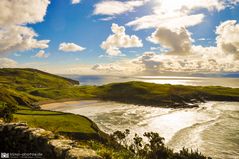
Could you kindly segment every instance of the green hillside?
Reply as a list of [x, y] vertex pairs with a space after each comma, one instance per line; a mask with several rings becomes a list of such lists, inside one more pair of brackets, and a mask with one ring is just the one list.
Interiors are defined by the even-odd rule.
[[2, 85], [7, 84], [11, 84], [11, 88], [12, 86], [18, 90], [23, 90], [35, 88], [50, 88], [67, 87], [72, 86], [76, 84], [79, 84], [79, 82], [74, 80], [51, 74], [41, 71], [34, 69], [30, 69], [28, 68], [24, 69], [16, 68], [18, 69], [7, 68], [4, 68], [0, 69], [0, 84]]
[[[70, 91], [70, 90], [74, 85], [78, 85], [80, 82], [73, 80], [41, 71], [33, 69], [4, 68], [0, 70], [0, 90], [1, 88], [0, 97], [0, 101], [4, 101], [9, 103], [23, 105], [30, 105], [35, 102], [46, 100], [50, 98], [66, 98], [78, 96], [76, 95], [72, 95], [74, 90]], [[66, 92], [60, 90], [62, 90], [69, 90]]]
[[144, 105], [179, 107], [188, 107], [197, 106], [194, 103], [210, 100], [219, 101], [239, 101], [239, 88], [232, 88], [213, 86], [204, 87], [198, 86], [168, 85], [170, 84], [157, 84], [141, 82], [134, 82], [136, 81], [121, 83], [116, 83], [100, 86], [78, 86], [79, 82], [77, 81], [54, 75], [33, 69], [17, 69], [5, 68], [0, 70], [0, 100], [8, 103], [22, 105], [30, 106], [34, 103], [40, 102], [60, 100], [98, 99], [114, 101]]
[[194, 86], [173, 85], [167, 84], [159, 84], [140, 82], [136, 82], [132, 82], [120, 83], [114, 83], [106, 85], [100, 86], [99, 89], [98, 97], [105, 100], [110, 100], [122, 102], [126, 103], [130, 103], [142, 105], [162, 106], [179, 107], [188, 107], [197, 106], [195, 103], [207, 101], [239, 101], [239, 88], [231, 88], [215, 86], [206, 86], [208, 87]]

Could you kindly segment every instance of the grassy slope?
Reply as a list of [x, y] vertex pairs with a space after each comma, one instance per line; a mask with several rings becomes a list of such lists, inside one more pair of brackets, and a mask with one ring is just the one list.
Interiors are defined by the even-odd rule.
[[[28, 105], [29, 105], [34, 102], [45, 100], [47, 100], [48, 96], [53, 99], [53, 95], [56, 99], [57, 98], [59, 93], [59, 99], [60, 98], [66, 97], [72, 97], [73, 91], [68, 94], [67, 94], [69, 91], [65, 93], [65, 95], [58, 92], [61, 90], [70, 88], [74, 87], [72, 86], [79, 83], [78, 82], [73, 80], [67, 79], [59, 76], [53, 75], [40, 71], [33, 69], [17, 69], [3, 68], [5, 69], [0, 69], [0, 101], [5, 101], [13, 104]], [[40, 92], [44, 92], [42, 94], [38, 93]], [[48, 95], [44, 95], [44, 93], [46, 94]]]
[[211, 86], [207, 87], [174, 85], [163, 84], [165, 85], [140, 82], [115, 83], [101, 86], [74, 86], [79, 82], [58, 76], [49, 74], [44, 72], [32, 69], [0, 69], [0, 100], [14, 104], [25, 105], [31, 106], [30, 105], [35, 102], [64, 99], [89, 99], [96, 98], [106, 100], [118, 101], [128, 103], [151, 105], [156, 106], [187, 107], [188, 103], [192, 103], [206, 100], [227, 101], [239, 101], [239, 88], [230, 88]]
[[42, 110], [32, 110], [26, 107], [21, 106], [17, 112], [14, 116], [19, 121], [27, 122], [29, 126], [34, 127], [39, 127], [48, 130], [71, 137], [73, 137], [79, 139], [101, 139], [101, 135], [104, 135], [92, 121], [85, 117], [79, 115], [75, 115], [70, 113], [55, 112]]
[[203, 87], [197, 86], [191, 86], [175, 85], [163, 84], [165, 85], [158, 84], [139, 82], [127, 82], [125, 83], [115, 83], [102, 86], [99, 87], [99, 92], [97, 96], [102, 99], [118, 101], [128, 103], [141, 104], [157, 106], [172, 106], [176, 107], [183, 106], [181, 107], [188, 106], [187, 102], [188, 103], [193, 103], [202, 101], [206, 100], [225, 101], [239, 101], [239, 88], [230, 88], [214, 86]]

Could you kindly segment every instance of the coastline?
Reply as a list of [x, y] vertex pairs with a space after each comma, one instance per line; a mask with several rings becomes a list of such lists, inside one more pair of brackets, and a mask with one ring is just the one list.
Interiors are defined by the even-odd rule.
[[[65, 102], [61, 105], [64, 105], [66, 111], [76, 114], [85, 115], [95, 122], [99, 127], [99, 128], [105, 132], [110, 133], [116, 130], [123, 130], [123, 128], [130, 128], [130, 133], [141, 133], [149, 131], [153, 131], [158, 132], [166, 139], [165, 142], [167, 145], [170, 141], [170, 147], [179, 151], [183, 146], [187, 146], [195, 149], [199, 148], [199, 151], [209, 156], [223, 156], [222, 152], [217, 155], [218, 152], [217, 149], [211, 146], [210, 148], [216, 152], [211, 153], [205, 149], [205, 145], [200, 145], [203, 141], [198, 142], [192, 139], [197, 139], [202, 133], [208, 137], [205, 141], [204, 144], [208, 141], [214, 142], [209, 138], [212, 138], [216, 142], [222, 139], [214, 138], [214, 133], [210, 131], [214, 128], [214, 123], [219, 122], [218, 115], [221, 115], [220, 119], [228, 116], [222, 113], [228, 113], [228, 110], [233, 110], [238, 104], [233, 102], [228, 102], [212, 101], [205, 103], [199, 108], [189, 109], [178, 109], [166, 111], [167, 108], [150, 107], [148, 108], [135, 105], [131, 105], [123, 104], [123, 108], [119, 108], [119, 104], [114, 105], [109, 102], [109, 103], [104, 104], [104, 102], [96, 105], [98, 106], [90, 105], [87, 111], [87, 107], [83, 105], [87, 105], [88, 104], [83, 102], [96, 102], [98, 101], [87, 100], [82, 101], [75, 101]], [[54, 107], [60, 103], [53, 103], [55, 104], [46, 105], [49, 109]], [[75, 106], [75, 110], [70, 110], [72, 109], [67, 106], [71, 104], [78, 104]], [[179, 121], [181, 124], [175, 124], [175, 121]], [[121, 126], [117, 126], [116, 127], [117, 123], [123, 124]], [[230, 153], [230, 157], [234, 155], [231, 151]], [[148, 121], [149, 127], [145, 126]], [[226, 120], [231, 120], [231, 118], [226, 118]], [[148, 114], [152, 114], [152, 116], [148, 116]], [[105, 126], [101, 123], [105, 122]], [[227, 132], [228, 131], [232, 128], [228, 128]], [[82, 108], [80, 104], [83, 104]], [[176, 136], [177, 140], [174, 140]], [[183, 133], [186, 132], [186, 135]], [[228, 148], [227, 151], [230, 151]], [[219, 125], [215, 125], [216, 127]], [[190, 141], [194, 141], [193, 143]], [[227, 107], [223, 106], [226, 105]]]
[[63, 98], [61, 99], [51, 99], [39, 101], [37, 103], [39, 106], [42, 105], [54, 103], [65, 102], [77, 101], [88, 100], [101, 100], [97, 98]]
[[67, 99], [69, 100], [57, 100], [43, 103], [39, 103], [40, 108], [43, 110], [50, 110], [46, 108], [54, 108], [59, 106], [60, 105], [64, 104], [65, 105], [60, 107], [63, 107], [68, 106], [72, 104], [80, 104], [81, 102], [85, 104], [94, 103], [101, 101], [102, 100], [96, 99], [85, 99], [77, 100], [73, 100]]

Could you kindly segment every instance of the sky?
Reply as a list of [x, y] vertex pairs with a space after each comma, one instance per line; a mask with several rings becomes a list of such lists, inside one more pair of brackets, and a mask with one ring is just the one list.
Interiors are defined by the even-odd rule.
[[88, 75], [92, 74], [111, 75], [184, 75], [207, 74], [239, 73], [239, 0], [127, 0], [30, 0], [0, 0], [0, 68], [6, 67], [35, 68], [52, 73], [61, 74], [77, 74]]

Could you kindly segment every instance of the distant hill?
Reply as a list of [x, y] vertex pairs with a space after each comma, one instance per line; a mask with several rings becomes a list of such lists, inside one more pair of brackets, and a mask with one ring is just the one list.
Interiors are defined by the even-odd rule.
[[239, 88], [234, 88], [215, 86], [188, 86], [180, 85], [160, 84], [148, 83], [144, 82], [130, 81], [132, 82], [118, 83], [113, 83], [101, 86], [99, 86], [99, 90], [98, 97], [104, 100], [116, 101], [125, 103], [129, 103], [142, 105], [161, 106], [166, 106], [178, 108], [179, 107], [192, 107], [197, 106], [197, 103], [208, 101], [239, 101]]
[[79, 84], [79, 82], [74, 80], [55, 75], [44, 72], [39, 70], [27, 68], [26, 69], [22, 68], [3, 68], [1, 69], [0, 70], [0, 101], [3, 101], [15, 104], [28, 105], [33, 102], [37, 101], [42, 100], [42, 97], [36, 96], [34, 96], [34, 92], [37, 93], [36, 91], [40, 89], [57, 89], [68, 88]]
[[0, 69], [0, 83], [2, 84], [6, 83], [16, 85], [27, 84], [37, 88], [58, 87], [58, 86], [65, 87], [75, 85], [80, 83], [78, 81], [59, 76], [41, 71], [39, 70], [27, 68], [4, 68]]
[[239, 73], [232, 73], [228, 74], [224, 74], [223, 77], [237, 78], [239, 78]]

